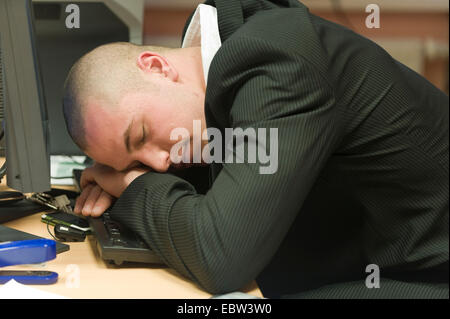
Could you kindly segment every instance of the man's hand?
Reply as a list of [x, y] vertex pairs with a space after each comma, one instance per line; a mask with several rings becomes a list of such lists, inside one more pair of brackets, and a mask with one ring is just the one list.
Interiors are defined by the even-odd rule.
[[100, 216], [112, 203], [114, 198], [118, 198], [133, 180], [139, 176], [151, 170], [150, 169], [140, 167], [121, 172], [115, 170], [107, 166], [99, 164], [94, 164], [93, 166], [84, 170], [80, 181], [82, 192], [76, 203], [74, 211], [75, 213], [82, 214], [86, 216], [91, 215], [95, 217]]
[[103, 190], [114, 197], [118, 198], [122, 193], [134, 179], [151, 170], [148, 168], [138, 167], [130, 169], [126, 171], [117, 171], [112, 168], [111, 167], [96, 163], [91, 167], [84, 170], [81, 177], [80, 185], [83, 190], [88, 184], [96, 184], [100, 186]]
[[102, 190], [100, 186], [95, 184], [89, 184], [85, 187], [84, 187], [81, 194], [78, 198], [75, 205], [74, 212], [78, 214], [82, 214], [85, 216], [89, 216], [98, 217], [111, 206], [115, 198], [103, 190]]

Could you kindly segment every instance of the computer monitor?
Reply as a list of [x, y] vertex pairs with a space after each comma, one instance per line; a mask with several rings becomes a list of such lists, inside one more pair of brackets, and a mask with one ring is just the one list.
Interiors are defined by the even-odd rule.
[[47, 138], [47, 119], [44, 92], [40, 75], [38, 59], [35, 42], [33, 20], [33, 10], [31, 0], [0, 0], [0, 49], [2, 68], [3, 98], [5, 117], [4, 130], [6, 141], [7, 186], [22, 192], [41, 192], [50, 190], [50, 174]]

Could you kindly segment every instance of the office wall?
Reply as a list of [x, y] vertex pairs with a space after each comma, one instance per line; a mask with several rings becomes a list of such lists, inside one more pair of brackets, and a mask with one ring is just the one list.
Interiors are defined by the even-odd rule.
[[[346, 26], [380, 44], [393, 56], [419, 73], [423, 75], [434, 84], [448, 94], [448, 73], [449, 19], [448, 0], [379, 0], [375, 1], [367, 0], [303, 0], [302, 2], [309, 7], [311, 12], [324, 18]], [[187, 18], [197, 5], [204, 1], [192, 0], [146, 0], [146, 6], [144, 20], [144, 43], [174, 47], [180, 47], [182, 29]], [[380, 9], [380, 28], [368, 28], [365, 22], [369, 13], [364, 10], [369, 3], [377, 3]]]

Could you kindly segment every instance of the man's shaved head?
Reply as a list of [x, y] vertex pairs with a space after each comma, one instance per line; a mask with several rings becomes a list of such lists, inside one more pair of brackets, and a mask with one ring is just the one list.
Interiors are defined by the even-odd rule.
[[147, 46], [139, 46], [127, 43], [113, 43], [98, 47], [81, 58], [71, 69], [64, 86], [63, 110], [69, 134], [82, 151], [96, 162], [110, 167], [118, 171], [123, 171], [139, 165], [147, 166], [159, 172], [166, 172], [172, 164], [170, 160], [171, 149], [178, 140], [172, 137], [174, 128], [185, 128], [191, 137], [194, 133], [192, 126], [193, 120], [201, 120], [202, 128], [206, 128], [204, 112], [204, 103], [206, 91], [201, 52], [201, 47], [179, 48], [166, 48]]
[[[136, 65], [138, 57], [140, 53], [147, 50], [163, 54], [165, 52], [172, 49], [159, 47], [145, 46], [140, 46], [124, 42], [119, 42], [100, 46], [80, 58], [72, 67], [67, 77], [64, 87], [63, 110], [69, 134], [77, 145], [84, 151], [87, 146], [85, 135], [85, 122], [83, 116], [85, 107], [88, 101], [97, 101], [102, 103], [102, 105], [114, 106], [124, 93], [145, 89], [150, 90], [148, 82], [143, 83], [139, 69]], [[155, 85], [152, 89], [156, 90], [158, 89]]]

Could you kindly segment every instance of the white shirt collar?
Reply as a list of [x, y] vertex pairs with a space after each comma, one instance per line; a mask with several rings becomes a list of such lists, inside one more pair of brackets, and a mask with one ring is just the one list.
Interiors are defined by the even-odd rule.
[[203, 4], [199, 4], [194, 14], [188, 27], [183, 41], [182, 48], [198, 46], [202, 47], [201, 48], [202, 61], [205, 83], [207, 83], [208, 72], [213, 58], [221, 45], [221, 41], [219, 32], [216, 8], [212, 6]]

